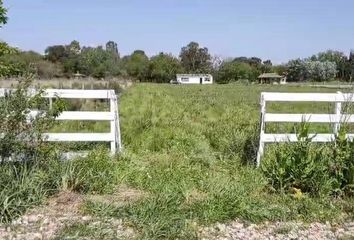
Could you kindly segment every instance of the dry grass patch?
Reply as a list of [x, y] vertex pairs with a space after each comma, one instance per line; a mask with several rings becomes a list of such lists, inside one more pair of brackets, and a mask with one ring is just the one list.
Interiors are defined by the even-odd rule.
[[147, 193], [141, 190], [136, 189], [129, 187], [126, 185], [120, 185], [120, 186], [116, 188], [114, 192], [112, 194], [96, 195], [89, 195], [85, 197], [85, 200], [88, 201], [101, 203], [118, 207], [121, 206], [125, 205], [129, 203], [135, 202], [144, 198], [148, 195]]
[[185, 197], [185, 202], [187, 205], [191, 205], [191, 204], [205, 200], [208, 198], [208, 194], [197, 189], [193, 189], [189, 191], [188, 191]]

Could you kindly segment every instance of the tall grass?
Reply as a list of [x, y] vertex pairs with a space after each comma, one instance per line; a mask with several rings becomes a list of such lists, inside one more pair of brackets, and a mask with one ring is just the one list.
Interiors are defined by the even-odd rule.
[[[123, 184], [145, 192], [144, 197], [136, 201], [121, 205], [110, 204], [89, 200], [83, 208], [88, 213], [100, 216], [122, 218], [136, 229], [142, 239], [196, 239], [199, 226], [239, 218], [246, 221], [257, 222], [267, 220], [339, 221], [344, 219], [343, 208], [348, 216], [353, 216], [354, 209], [350, 207], [351, 200], [334, 200], [330, 197], [318, 198], [305, 195], [300, 199], [291, 194], [280, 194], [273, 191], [269, 186], [267, 179], [262, 172], [252, 166], [257, 146], [259, 115], [259, 99], [261, 91], [305, 91], [312, 92], [321, 90], [299, 87], [223, 85], [203, 86], [182, 86], [150, 84], [139, 84], [123, 93], [120, 100], [120, 112], [124, 153], [112, 160], [108, 157], [108, 153], [103, 150], [96, 151], [86, 158], [64, 163], [55, 162], [43, 172], [51, 177], [32, 185], [41, 187], [41, 183], [51, 183], [42, 188], [46, 194], [49, 185], [55, 190], [67, 189], [88, 193], [112, 193], [116, 185]], [[304, 103], [294, 107], [293, 111], [310, 112], [314, 106]], [[289, 111], [285, 105], [269, 106], [271, 110]], [[57, 131], [72, 129], [76, 127], [63, 124]], [[330, 106], [321, 104], [315, 107], [326, 112]], [[85, 125], [90, 129], [98, 129], [104, 126], [94, 125]], [[4, 196], [12, 190], [9, 184], [8, 191]]]
[[[317, 89], [249, 86], [230, 85], [204, 86], [177, 86], [146, 84], [136, 86], [123, 94], [120, 105], [122, 130], [125, 152], [118, 160], [118, 182], [148, 192], [147, 196], [139, 201], [123, 206], [117, 206], [91, 201], [86, 204], [86, 212], [93, 214], [122, 218], [131, 223], [141, 234], [141, 238], [152, 239], [172, 239], [176, 238], [192, 239], [197, 237], [197, 226], [240, 218], [247, 221], [256, 222], [266, 220], [293, 220], [314, 221], [338, 220], [342, 218], [341, 203], [329, 198], [316, 198], [305, 196], [300, 199], [288, 194], [272, 193], [266, 178], [260, 171], [245, 163], [253, 163], [257, 146], [259, 111], [259, 96], [261, 91], [315, 91]], [[296, 111], [311, 112], [313, 106], [305, 103], [297, 106]], [[322, 104], [316, 107], [318, 111], [326, 112], [328, 105]], [[270, 106], [270, 109], [287, 111], [286, 106]]]

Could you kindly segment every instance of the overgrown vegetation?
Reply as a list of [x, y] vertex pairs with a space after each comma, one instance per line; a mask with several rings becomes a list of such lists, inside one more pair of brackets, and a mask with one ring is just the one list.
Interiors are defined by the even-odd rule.
[[295, 191], [297, 194], [308, 193], [313, 196], [319, 197], [328, 196], [342, 196], [347, 195], [352, 196], [353, 192], [354, 174], [353, 162], [354, 158], [354, 143], [345, 137], [346, 133], [345, 126], [341, 129], [335, 141], [327, 144], [311, 143], [311, 139], [308, 134], [308, 124], [304, 123], [300, 127], [298, 135], [299, 142], [290, 144], [278, 144], [274, 146], [264, 160], [262, 165], [262, 169], [266, 178], [271, 185], [276, 191], [287, 192]]
[[[56, 159], [56, 154], [54, 149], [47, 146], [43, 140], [43, 133], [53, 126], [55, 117], [64, 109], [59, 98], [50, 109], [42, 95], [42, 90], [35, 93], [31, 93], [28, 88], [31, 83], [29, 79], [24, 79], [18, 84], [18, 88], [14, 91], [10, 91], [0, 98], [0, 119], [1, 123], [0, 130], [1, 134], [0, 141], [0, 184], [1, 188], [0, 193], [0, 222], [7, 222], [19, 216], [30, 206], [39, 203], [53, 189], [49, 180], [51, 176], [46, 173], [46, 169], [49, 163], [44, 162], [51, 158]], [[36, 115], [30, 115], [30, 110], [37, 110]]]
[[[177, 86], [150, 84], [138, 84], [122, 94], [120, 105], [121, 123], [125, 152], [112, 160], [108, 152], [103, 149], [96, 150], [87, 157], [71, 161], [60, 162], [53, 158], [41, 165], [21, 165], [9, 163], [0, 167], [5, 179], [1, 179], [3, 201], [1, 208], [4, 213], [2, 221], [7, 222], [20, 215], [34, 204], [38, 204], [49, 195], [61, 190], [77, 191], [84, 194], [114, 194], [118, 185], [124, 185], [144, 193], [139, 200], [118, 204], [101, 201], [91, 198], [83, 205], [83, 212], [104, 218], [109, 217], [121, 219], [136, 230], [139, 238], [151, 239], [168, 238], [193, 239], [197, 237], [198, 226], [227, 221], [237, 218], [251, 222], [300, 220], [308, 222], [313, 221], [343, 221], [354, 216], [352, 207], [350, 174], [349, 167], [352, 145], [341, 138], [337, 140], [335, 149], [307, 144], [305, 139], [297, 145], [278, 146], [281, 151], [274, 155], [272, 149], [268, 149], [263, 168], [264, 172], [254, 168], [252, 163], [257, 147], [259, 112], [259, 95], [261, 91], [303, 91], [314, 92], [320, 89], [274, 86], [215, 85], [211, 86]], [[68, 225], [59, 236], [72, 236], [74, 230], [76, 237], [87, 237], [87, 228], [75, 223], [73, 226]], [[315, 107], [306, 103], [294, 106], [293, 111], [308, 112]], [[289, 111], [289, 106], [270, 105], [269, 110]], [[316, 111], [326, 112], [330, 107], [325, 104], [316, 105]], [[105, 236], [105, 229], [97, 229], [97, 236]], [[290, 172], [291, 178], [275, 171]], [[332, 169], [326, 176], [326, 169]], [[68, 127], [63, 123], [62, 130]], [[327, 157], [320, 160], [318, 156]], [[85, 125], [90, 128], [94, 125]]]
[[[84, 209], [88, 213], [103, 217], [123, 218], [127, 223], [133, 225], [144, 239], [173, 238], [195, 239], [198, 226], [238, 218], [254, 222], [266, 220], [339, 221], [352, 216], [351, 199], [336, 198], [340, 193], [322, 195], [299, 193], [294, 190], [277, 192], [269, 188], [268, 175], [250, 166], [244, 165], [246, 155], [250, 164], [252, 157], [258, 132], [257, 127], [259, 111], [258, 100], [260, 91], [319, 91], [315, 89], [272, 87], [265, 89], [257, 86], [251, 87], [236, 85], [220, 86], [176, 86], [138, 85], [123, 94], [121, 101], [121, 115], [125, 154], [119, 157], [117, 164], [118, 184], [124, 184], [149, 193], [139, 201], [124, 206], [92, 201], [87, 202]], [[306, 103], [296, 106], [295, 110], [307, 112], [314, 107]], [[322, 189], [322, 184], [313, 180], [303, 180], [303, 184], [315, 184]], [[270, 108], [288, 111], [288, 106], [280, 107], [275, 105]], [[317, 110], [325, 112], [329, 106], [321, 104]], [[311, 151], [303, 144], [302, 154]], [[309, 162], [305, 157], [303, 165]], [[311, 161], [316, 159], [309, 155]], [[298, 167], [292, 171], [300, 171]], [[303, 179], [299, 172], [298, 178]], [[342, 215], [344, 210], [347, 215]]]

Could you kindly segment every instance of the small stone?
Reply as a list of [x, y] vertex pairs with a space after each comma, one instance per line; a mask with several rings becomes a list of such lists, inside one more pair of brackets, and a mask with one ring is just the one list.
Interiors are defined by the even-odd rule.
[[91, 217], [89, 216], [83, 216], [82, 219], [83, 221], [87, 221], [91, 219]]

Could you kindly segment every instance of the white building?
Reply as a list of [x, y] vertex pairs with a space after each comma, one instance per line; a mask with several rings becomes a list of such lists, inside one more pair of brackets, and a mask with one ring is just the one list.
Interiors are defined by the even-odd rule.
[[176, 77], [176, 81], [171, 82], [171, 83], [184, 84], [212, 84], [213, 82], [213, 76], [209, 74], [177, 74]]

